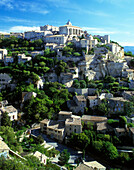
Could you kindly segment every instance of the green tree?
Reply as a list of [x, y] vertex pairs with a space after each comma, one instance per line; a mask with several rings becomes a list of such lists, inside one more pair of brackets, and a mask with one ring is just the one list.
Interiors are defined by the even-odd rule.
[[123, 128], [125, 128], [125, 127], [127, 124], [127, 118], [126, 120], [125, 116], [120, 116], [119, 119], [119, 126]]
[[94, 141], [93, 144], [94, 149], [98, 152], [102, 152], [103, 148], [103, 142], [101, 141]]
[[108, 115], [110, 110], [106, 101], [104, 99], [98, 106], [97, 108], [99, 112], [100, 115]]
[[4, 126], [10, 126], [11, 128], [12, 123], [10, 119], [10, 117], [9, 117], [7, 112], [5, 112], [2, 114], [1, 125]]
[[107, 76], [104, 78], [104, 82], [107, 83], [114, 83], [115, 82], [115, 78], [111, 76]]
[[40, 144], [44, 142], [44, 140], [42, 136], [40, 135], [39, 135], [36, 140], [37, 143]]
[[111, 160], [113, 160], [117, 158], [118, 157], [118, 153], [117, 149], [111, 142], [107, 141], [108, 142], [103, 142], [103, 153]]
[[86, 88], [86, 84], [85, 80], [81, 80], [79, 81], [80, 83], [80, 87], [82, 88]]
[[70, 157], [70, 153], [66, 150], [68, 149], [64, 149], [60, 154], [59, 160], [59, 164], [62, 165], [64, 165], [68, 163]]

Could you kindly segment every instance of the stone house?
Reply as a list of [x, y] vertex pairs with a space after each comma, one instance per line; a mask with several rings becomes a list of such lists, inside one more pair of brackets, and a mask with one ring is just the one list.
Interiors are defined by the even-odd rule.
[[43, 89], [44, 82], [42, 81], [44, 81], [40, 76], [39, 79], [35, 84], [38, 89]]
[[134, 69], [126, 69], [128, 79], [131, 81], [133, 81], [134, 79]]
[[131, 100], [134, 96], [134, 91], [124, 91], [122, 95], [126, 100]]
[[72, 115], [71, 118], [66, 119], [65, 124], [65, 131], [67, 136], [70, 136], [72, 132], [73, 133], [81, 133], [82, 131], [81, 118], [78, 116], [76, 116]]
[[88, 122], [93, 123], [93, 125], [97, 124], [98, 123], [107, 122], [107, 117], [99, 116], [83, 115], [81, 119], [86, 125]]
[[60, 142], [62, 142], [65, 136], [65, 122], [63, 121], [59, 121], [44, 119], [44, 120], [40, 122], [41, 133], [42, 132], [43, 132], [50, 136], [50, 137], [55, 139], [59, 141]]
[[4, 73], [0, 73], [0, 82], [1, 88], [5, 88], [9, 83], [10, 85], [10, 83], [12, 79], [8, 74]]
[[4, 64], [7, 65], [9, 64], [7, 63], [13, 63], [14, 61], [14, 60], [13, 56], [5, 56], [4, 59]]
[[36, 97], [37, 95], [37, 93], [33, 92], [22, 92], [22, 103], [32, 98], [32, 97]]
[[124, 112], [126, 102], [130, 102], [122, 97], [114, 97], [112, 98], [108, 99], [108, 105], [110, 109], [110, 112], [115, 113], [120, 112]]
[[58, 114], [58, 120], [65, 120], [69, 118], [71, 118], [72, 114], [72, 112], [66, 111], [60, 111]]
[[40, 122], [40, 126], [41, 132], [45, 133], [50, 136], [50, 137], [55, 139], [59, 141], [60, 142], [62, 142], [63, 141], [65, 136], [68, 135], [69, 135], [74, 132], [75, 133], [80, 133], [82, 132], [81, 119], [79, 116], [76, 116], [72, 115], [72, 112], [62, 111], [60, 112], [59, 113], [59, 120], [51, 120], [45, 119]]
[[106, 170], [106, 167], [99, 163], [100, 162], [94, 161], [86, 162], [84, 161], [83, 163], [79, 164], [79, 166], [75, 169], [78, 170]]
[[37, 151], [32, 155], [36, 157], [41, 161], [39, 162], [43, 163], [45, 166], [47, 163], [47, 156], [46, 155], [41, 153], [38, 151]]
[[74, 77], [73, 73], [61, 73], [60, 76], [60, 82], [63, 84], [67, 87], [71, 87], [73, 83], [73, 77]]
[[109, 125], [108, 126], [107, 122], [99, 122], [98, 124], [97, 122], [95, 128], [98, 133], [104, 133], [104, 134], [108, 132], [113, 132], [113, 128]]
[[96, 96], [87, 96], [87, 106], [91, 108], [93, 108], [99, 104], [99, 98]]
[[100, 100], [113, 98], [113, 94], [109, 93], [101, 93], [99, 97]]
[[7, 144], [3, 141], [1, 140], [3, 140], [0, 135], [0, 157], [3, 156], [6, 158], [9, 157], [9, 151], [10, 149]]
[[96, 88], [88, 88], [88, 95], [91, 96], [95, 95], [97, 90]]
[[56, 73], [54, 72], [48, 72], [50, 73], [46, 73], [44, 77], [45, 77], [45, 80], [50, 82], [54, 82], [58, 81], [58, 77]]
[[24, 54], [18, 54], [18, 63], [22, 63], [20, 62], [24, 63], [31, 60], [32, 58], [33, 57], [28, 57]]
[[73, 100], [71, 100], [67, 101], [67, 105], [70, 110], [74, 113], [80, 113], [78, 112], [84, 113], [85, 108], [87, 103], [86, 100], [87, 99], [83, 96], [75, 96], [74, 95]]
[[50, 25], [43, 25], [45, 26], [40, 26], [40, 31], [49, 31], [53, 32], [57, 31], [58, 32], [59, 31], [59, 27]]
[[114, 131], [117, 137], [124, 136], [128, 135], [127, 134], [127, 130], [124, 128], [114, 128]]
[[54, 50], [57, 45], [56, 43], [46, 43], [45, 48], [45, 50], [49, 48], [49, 49]]
[[2, 113], [7, 112], [9, 117], [10, 117], [10, 119], [11, 121], [16, 120], [18, 119], [18, 115], [16, 114], [18, 114], [18, 110], [11, 105], [9, 106], [7, 106], [0, 108], [0, 112]]
[[110, 47], [110, 51], [121, 59], [124, 59], [124, 49], [117, 44], [113, 43], [106, 44], [108, 45], [106, 46]]
[[0, 49], [0, 60], [4, 60], [4, 57], [7, 56], [7, 50], [5, 49]]
[[31, 54], [33, 58], [37, 55], [44, 55], [44, 51], [43, 50], [41, 51], [32, 51]]
[[28, 32], [24, 32], [24, 38], [32, 41], [33, 40], [43, 39], [45, 35], [45, 32], [43, 31], [26, 31]]

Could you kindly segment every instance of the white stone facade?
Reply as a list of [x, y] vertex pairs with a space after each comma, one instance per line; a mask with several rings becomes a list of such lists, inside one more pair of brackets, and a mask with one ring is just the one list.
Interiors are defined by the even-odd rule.
[[54, 43], [59, 45], [62, 44], [66, 44], [68, 37], [64, 35], [54, 35], [50, 36], [46, 36], [45, 39], [45, 43]]

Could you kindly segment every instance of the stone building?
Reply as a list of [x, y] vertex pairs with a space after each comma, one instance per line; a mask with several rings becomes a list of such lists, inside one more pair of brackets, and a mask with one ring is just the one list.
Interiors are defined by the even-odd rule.
[[3, 114], [5, 112], [7, 112], [9, 117], [10, 117], [10, 119], [11, 121], [16, 120], [18, 119], [18, 115], [16, 114], [18, 114], [18, 110], [11, 105], [9, 106], [7, 106], [0, 108], [0, 112]]
[[20, 62], [24, 63], [31, 60], [32, 58], [33, 57], [28, 57], [24, 54], [18, 54], [18, 63], [22, 63]]
[[67, 136], [70, 136], [72, 132], [73, 133], [81, 133], [82, 132], [81, 119], [79, 116], [76, 116], [72, 115], [71, 118], [66, 119], [65, 124], [65, 131]]
[[58, 121], [60, 120], [57, 121], [45, 119], [44, 120], [40, 122], [41, 133], [42, 132], [43, 132], [50, 136], [52, 138], [54, 138], [61, 142], [62, 142], [65, 136], [65, 122], [63, 121]]
[[134, 91], [124, 91], [122, 95], [124, 99], [125, 98], [126, 100], [130, 100], [134, 98]]
[[3, 89], [4, 87], [5, 89], [6, 85], [10, 84], [11, 80], [12, 80], [10, 76], [8, 74], [4, 73], [0, 73], [0, 84]]
[[50, 25], [43, 25], [45, 26], [40, 26], [40, 31], [49, 31], [53, 32], [57, 31], [58, 32], [59, 31], [59, 27]]
[[5, 49], [0, 49], [0, 60], [4, 60], [4, 57], [7, 56], [7, 50]]
[[54, 43], [58, 45], [62, 44], [66, 44], [66, 43], [68, 39], [68, 37], [64, 35], [53, 35], [49, 36], [46, 36], [45, 39], [45, 43]]
[[51, 137], [52, 138], [54, 138], [60, 142], [62, 142], [64, 140], [65, 136], [67, 136], [74, 132], [75, 133], [80, 133], [82, 132], [81, 119], [79, 116], [76, 116], [72, 115], [72, 112], [64, 111], [60, 111], [59, 114], [59, 119], [57, 120], [51, 120], [45, 119], [40, 122], [40, 126], [41, 132], [45, 133]]
[[110, 109], [110, 112], [113, 113], [124, 112], [126, 102], [130, 102], [122, 97], [114, 97], [109, 99], [108, 100], [108, 105]]
[[3, 141], [1, 140], [3, 140], [1, 136], [0, 137], [0, 157], [3, 156], [6, 158], [9, 157], [9, 151], [10, 149], [7, 144]]
[[61, 120], [65, 120], [69, 118], [71, 118], [72, 114], [72, 112], [66, 111], [60, 111], [58, 115], [59, 116], [58, 119]]
[[73, 100], [71, 100], [67, 101], [67, 105], [70, 110], [74, 113], [80, 113], [78, 112], [84, 113], [84, 112], [86, 105], [86, 98], [83, 96], [75, 96], [74, 95]]
[[87, 102], [88, 104], [87, 105], [91, 108], [93, 108], [99, 104], [99, 98], [96, 96], [88, 96], [87, 98]]
[[45, 32], [43, 31], [26, 31], [28, 32], [24, 32], [24, 38], [30, 40], [44, 39], [45, 35]]
[[102, 36], [98, 35], [94, 35], [94, 37], [96, 37], [100, 39], [102, 43], [108, 44], [109, 42], [110, 44], [110, 35], [106, 35]]
[[62, 34], [73, 37], [76, 36], [81, 36], [83, 33], [82, 28], [76, 26], [72, 26], [72, 24], [69, 20], [66, 24], [67, 25], [61, 26], [59, 28], [59, 34]]
[[32, 155], [39, 159], [39, 161], [45, 165], [47, 164], [47, 156], [46, 155], [41, 153], [42, 152], [37, 151]]
[[14, 61], [14, 60], [13, 56], [5, 56], [4, 59], [4, 64], [7, 65], [9, 64], [7, 63], [13, 63]]
[[89, 123], [93, 123], [95, 125], [97, 123], [107, 122], [107, 117], [99, 116], [83, 115], [81, 119], [86, 125], [89, 121]]

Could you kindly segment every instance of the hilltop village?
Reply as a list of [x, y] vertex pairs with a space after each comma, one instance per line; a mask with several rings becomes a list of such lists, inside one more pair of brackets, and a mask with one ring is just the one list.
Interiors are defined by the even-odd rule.
[[[9, 165], [13, 155], [17, 156], [15, 160], [22, 159], [24, 168], [33, 169], [35, 166], [27, 162], [37, 162], [35, 168], [70, 169], [76, 168], [78, 170], [83, 168], [92, 169], [121, 168], [122, 166], [126, 167], [133, 168], [134, 154], [133, 145], [134, 147], [134, 55], [130, 52], [124, 52], [124, 48], [117, 43], [111, 40], [109, 35], [92, 35], [81, 28], [73, 25], [69, 20], [66, 25], [58, 27], [50, 25], [40, 26], [40, 31], [29, 31], [22, 33], [10, 33], [0, 34], [0, 136], [0, 156], [5, 162], [8, 157]], [[75, 161], [72, 157], [71, 152], [67, 151], [66, 147], [82, 152], [81, 156], [75, 155]], [[48, 138], [64, 146], [62, 150], [46, 142]], [[93, 157], [92, 161], [87, 160], [90, 156]]]

